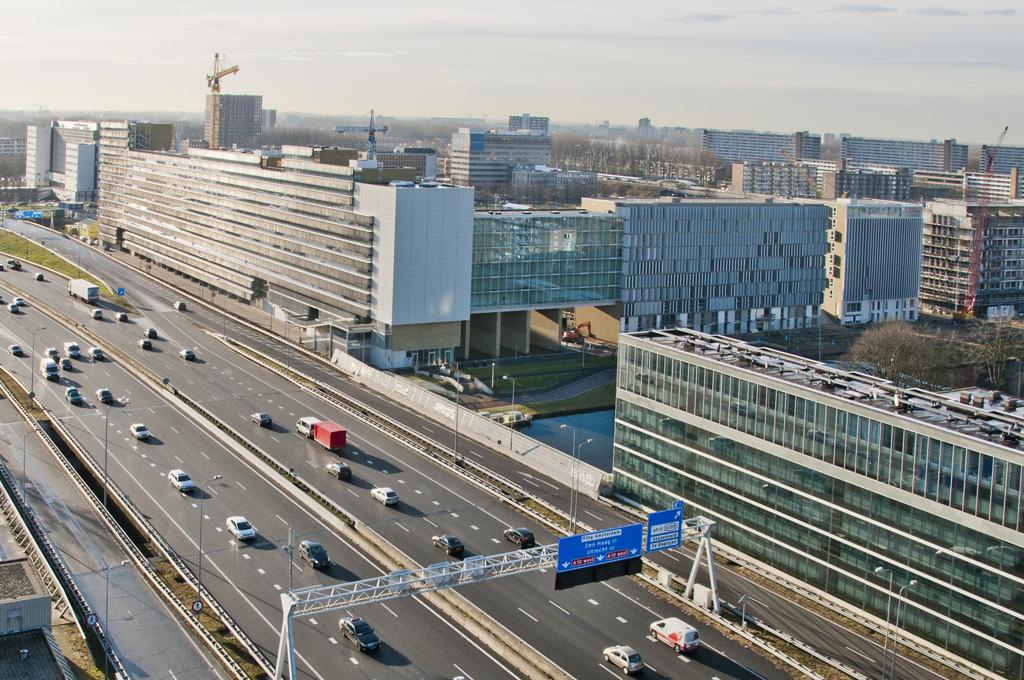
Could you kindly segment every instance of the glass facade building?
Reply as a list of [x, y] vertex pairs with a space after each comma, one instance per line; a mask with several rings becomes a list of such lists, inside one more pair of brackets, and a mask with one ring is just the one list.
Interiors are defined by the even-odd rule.
[[502, 311], [580, 306], [612, 305], [620, 296], [622, 261], [622, 218], [616, 215], [596, 214], [583, 211], [537, 212], [530, 211], [508, 212], [476, 212], [474, 219], [471, 312]]
[[[1007, 678], [1024, 679], [1024, 516], [1021, 505], [1024, 457], [1019, 450], [1024, 420], [1001, 404], [965, 404], [921, 390], [900, 390], [885, 382], [728, 339], [681, 329], [622, 335], [619, 352], [613, 483], [618, 494], [648, 507], [661, 507], [678, 496], [694, 511], [715, 519], [717, 540], [885, 620], [890, 582], [873, 574], [879, 565], [892, 570], [892, 596], [901, 634], [909, 633]], [[900, 598], [897, 591], [912, 579], [919, 581]]]

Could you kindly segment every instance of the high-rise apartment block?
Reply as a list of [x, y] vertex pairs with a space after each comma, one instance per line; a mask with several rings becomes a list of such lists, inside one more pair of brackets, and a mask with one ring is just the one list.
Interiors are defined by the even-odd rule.
[[508, 131], [526, 131], [544, 135], [549, 134], [549, 117], [544, 117], [532, 116], [527, 113], [519, 115], [510, 115], [508, 118]]
[[993, 166], [993, 172], [1000, 174], [1009, 174], [1015, 167], [1020, 174], [1024, 174], [1024, 147], [1001, 146], [997, 149], [990, 145], [983, 145], [981, 149], [980, 164], [979, 170], [983, 172], [985, 168], [986, 159], [991, 152], [995, 151], [995, 156]]
[[841, 159], [862, 163], [906, 167], [914, 170], [955, 171], [962, 170], [967, 166], [967, 144], [958, 144], [955, 139], [948, 139], [942, 142], [868, 138], [844, 136], [841, 142]]
[[450, 178], [457, 184], [467, 186], [493, 187], [508, 184], [511, 180], [512, 168], [519, 166], [550, 165], [551, 156], [551, 141], [548, 135], [524, 130], [504, 132], [466, 128], [461, 128], [452, 134]]
[[260, 145], [263, 123], [262, 95], [238, 95], [217, 93], [206, 95], [204, 137], [209, 143], [211, 149], [223, 149], [256, 147]]
[[921, 205], [882, 201], [841, 199], [827, 203], [830, 212], [829, 251], [826, 257], [826, 285], [822, 309], [843, 324], [899, 320], [912, 321], [918, 318], [923, 218]]
[[20, 157], [26, 155], [26, 139], [18, 137], [0, 137], [0, 157]]
[[[939, 200], [925, 205], [920, 301], [922, 311], [943, 315], [951, 315], [964, 310], [970, 284], [972, 252], [977, 234], [977, 226], [982, 208], [977, 202]], [[985, 232], [975, 297], [974, 312], [977, 316], [989, 318], [1011, 317], [1024, 311], [1024, 238], [1024, 202], [1001, 202], [988, 205]]]
[[636, 200], [583, 199], [582, 207], [591, 211], [618, 214], [624, 219], [621, 329], [631, 331], [675, 325], [728, 334], [806, 327], [816, 323], [825, 285], [824, 261], [830, 210], [824, 205], [751, 200], [743, 201], [682, 199]]
[[98, 123], [91, 121], [54, 121], [48, 126], [27, 125], [26, 138], [26, 181], [35, 186], [51, 188], [59, 199], [69, 201], [94, 201], [96, 191]]
[[874, 167], [859, 169], [852, 168], [844, 161], [838, 161], [836, 171], [826, 171], [821, 174], [821, 199], [833, 199], [845, 197], [859, 199], [874, 199], [890, 201], [907, 201], [911, 199], [913, 187], [913, 173], [909, 168], [881, 167]]
[[773, 196], [814, 198], [819, 190], [816, 174], [813, 170], [795, 163], [764, 161], [747, 161], [732, 164], [732, 191]]
[[276, 127], [277, 115], [277, 109], [263, 109], [262, 114], [261, 125], [263, 130], [272, 129]]
[[820, 594], [872, 615], [879, 626], [886, 624], [887, 612], [899, 611], [899, 634], [965, 658], [987, 673], [1016, 680], [1024, 679], [1024, 609], [1021, 605], [1024, 559], [1024, 459], [1020, 452], [1024, 419], [1015, 400], [966, 393], [953, 398], [920, 390], [904, 391], [890, 383], [731, 339], [673, 329], [624, 335], [619, 345], [613, 477], [614, 492], [645, 508], [663, 508], [682, 498], [689, 513], [715, 520], [715, 540], [793, 577]]
[[786, 154], [793, 158], [821, 158], [821, 138], [819, 134], [804, 131], [788, 134], [732, 130], [700, 129], [701, 149], [712, 152], [720, 160], [730, 162], [755, 161], [775, 161], [782, 162], [788, 160]]

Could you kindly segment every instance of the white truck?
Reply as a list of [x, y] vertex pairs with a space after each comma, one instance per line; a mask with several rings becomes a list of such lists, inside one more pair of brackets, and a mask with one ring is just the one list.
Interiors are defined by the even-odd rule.
[[83, 279], [71, 279], [68, 283], [68, 294], [72, 297], [80, 299], [90, 304], [95, 304], [99, 301], [100, 291], [99, 287], [87, 280]]

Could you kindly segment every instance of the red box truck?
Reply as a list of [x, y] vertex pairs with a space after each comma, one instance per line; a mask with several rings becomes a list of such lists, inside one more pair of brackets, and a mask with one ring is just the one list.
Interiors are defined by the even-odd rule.
[[326, 449], [333, 451], [337, 451], [345, 448], [347, 432], [345, 428], [335, 423], [328, 421], [320, 421], [315, 423], [311, 427], [311, 434], [313, 439], [319, 443]]

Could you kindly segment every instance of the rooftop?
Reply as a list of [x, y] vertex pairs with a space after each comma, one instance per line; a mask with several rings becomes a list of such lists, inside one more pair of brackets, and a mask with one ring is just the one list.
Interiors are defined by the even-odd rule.
[[738, 368], [893, 414], [901, 418], [922, 423], [1009, 450], [1019, 454], [1024, 448], [1024, 402], [993, 391], [972, 388], [944, 393], [937, 393], [917, 388], [901, 388], [889, 381], [855, 371], [845, 371], [826, 364], [772, 349], [753, 345], [725, 336], [708, 334], [687, 329], [675, 328], [623, 334], [629, 337], [672, 348], [676, 351], [718, 361]]
[[46, 592], [33, 574], [25, 557], [20, 559], [8, 560], [0, 562], [0, 603], [45, 594]]
[[0, 636], [0, 678], [7, 680], [61, 680], [72, 676], [66, 675], [62, 669], [68, 665], [56, 648], [50, 644], [51, 639], [41, 630], [36, 630], [3, 636]]
[[604, 215], [604, 213], [594, 213], [588, 210], [580, 209], [548, 210], [533, 210], [529, 209], [515, 210], [476, 210], [473, 216], [480, 217], [488, 215], [499, 217], [518, 217], [522, 216], [545, 217], [555, 217], [567, 215]]

